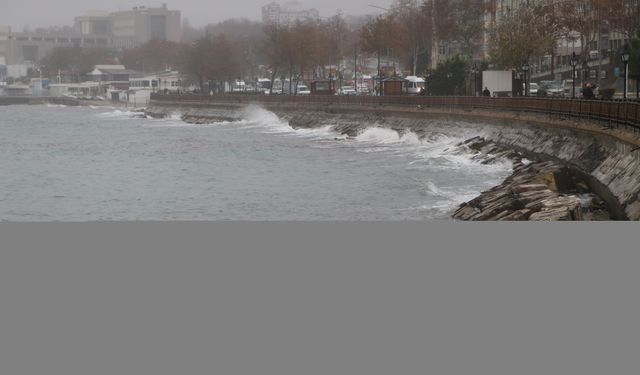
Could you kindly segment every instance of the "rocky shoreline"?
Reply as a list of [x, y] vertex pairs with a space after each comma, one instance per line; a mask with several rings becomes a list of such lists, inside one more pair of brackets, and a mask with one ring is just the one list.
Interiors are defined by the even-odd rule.
[[[511, 142], [503, 142], [504, 132], [490, 132], [489, 139], [475, 137], [459, 144], [457, 152], [473, 154], [473, 158], [484, 164], [488, 164], [502, 160], [510, 160], [513, 164], [513, 174], [502, 183], [490, 190], [482, 193], [476, 198], [461, 205], [452, 215], [452, 219], [465, 221], [554, 221], [611, 220], [614, 216], [608, 209], [607, 204], [591, 189], [592, 185], [583, 179], [578, 170], [563, 160], [556, 158], [541, 159], [537, 153], [527, 153], [527, 158], [535, 161], [527, 162], [516, 146], [512, 147]], [[422, 138], [439, 129], [433, 126], [424, 126], [423, 122], [411, 117], [389, 118], [376, 113], [363, 113], [357, 116], [340, 113], [333, 113], [323, 120], [309, 114], [295, 111], [284, 111], [275, 113], [293, 128], [313, 128], [330, 124], [335, 131], [348, 137], [355, 137], [367, 127], [378, 126], [394, 130], [401, 134], [410, 131]], [[183, 121], [193, 124], [208, 124], [241, 120], [245, 114], [242, 108], [218, 107], [192, 107], [185, 110], [178, 107], [152, 107], [146, 109], [145, 114], [151, 117], [160, 118], [179, 113]]]
[[501, 158], [512, 159], [514, 172], [504, 182], [488, 191], [483, 192], [476, 198], [461, 205], [452, 216], [455, 220], [468, 221], [593, 221], [610, 220], [611, 217], [603, 201], [591, 191], [585, 181], [569, 167], [559, 162], [549, 161], [525, 162], [520, 153], [500, 147], [493, 142], [480, 137], [476, 137], [459, 144], [460, 148], [477, 154], [473, 157], [482, 159], [484, 163], [490, 163]]

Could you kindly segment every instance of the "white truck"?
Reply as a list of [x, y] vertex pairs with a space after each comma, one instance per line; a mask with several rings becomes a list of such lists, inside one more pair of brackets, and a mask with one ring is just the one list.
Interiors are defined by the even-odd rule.
[[496, 97], [512, 96], [513, 90], [513, 76], [511, 71], [483, 71], [482, 78], [482, 82], [483, 86], [480, 91], [483, 91], [486, 87], [490, 92], [491, 96]]

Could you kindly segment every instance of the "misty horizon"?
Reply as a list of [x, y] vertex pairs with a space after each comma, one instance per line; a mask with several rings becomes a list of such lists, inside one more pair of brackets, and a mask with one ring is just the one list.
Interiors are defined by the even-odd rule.
[[[21, 31], [26, 27], [31, 29], [58, 26], [73, 26], [75, 17], [83, 15], [88, 11], [102, 11], [113, 12], [130, 9], [136, 6], [143, 6], [152, 8], [161, 7], [164, 2], [169, 9], [181, 11], [182, 20], [187, 20], [191, 26], [200, 27], [230, 19], [248, 19], [254, 21], [261, 21], [262, 8], [273, 0], [239, 0], [222, 5], [216, 2], [209, 2], [205, 0], [185, 0], [172, 2], [168, 0], [147, 1], [135, 0], [119, 0], [106, 5], [103, 1], [91, 0], [58, 0], [54, 2], [43, 0], [25, 0], [18, 3], [13, 3], [1, 6], [0, 19], [0, 26], [8, 26], [14, 31]], [[370, 6], [389, 7], [394, 0], [354, 0], [347, 2], [336, 0], [300, 0], [304, 8], [314, 8], [319, 10], [321, 17], [329, 17], [340, 13], [344, 15], [362, 15], [383, 13], [381, 9]], [[46, 12], [38, 12], [34, 13], [33, 9], [46, 9]], [[274, 1], [283, 4], [292, 1]]]

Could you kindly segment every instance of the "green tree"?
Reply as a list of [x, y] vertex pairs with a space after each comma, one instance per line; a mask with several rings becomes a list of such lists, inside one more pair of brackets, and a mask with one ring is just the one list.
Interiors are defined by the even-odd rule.
[[439, 64], [429, 75], [427, 84], [427, 88], [429, 95], [440, 96], [463, 95], [465, 90], [466, 62], [458, 56], [452, 58]]

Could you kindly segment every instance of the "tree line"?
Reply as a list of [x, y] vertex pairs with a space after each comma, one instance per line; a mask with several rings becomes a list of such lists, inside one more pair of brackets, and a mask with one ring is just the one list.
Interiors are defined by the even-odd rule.
[[[444, 44], [455, 45], [460, 59], [470, 61], [484, 43], [487, 47], [488, 58], [485, 62], [500, 68], [515, 68], [538, 57], [554, 54], [560, 41], [576, 41], [582, 48], [581, 55], [586, 55], [597, 40], [600, 31], [617, 32], [632, 40], [640, 28], [640, 0], [543, 0], [524, 2], [517, 8], [504, 11], [496, 18], [497, 0], [396, 0], [384, 14], [369, 18], [359, 26], [349, 25], [341, 15], [325, 19], [285, 24], [274, 23], [265, 25], [247, 20], [230, 20], [198, 30], [185, 25], [185, 34], [189, 38], [179, 43], [156, 41], [118, 53], [74, 48], [56, 50], [42, 61], [43, 70], [53, 75], [62, 70], [86, 70], [98, 63], [119, 62], [131, 69], [149, 72], [171, 69], [181, 70], [195, 85], [219, 88], [222, 83], [243, 77], [255, 78], [260, 74], [268, 74], [271, 79], [286, 78], [292, 86], [306, 74], [324, 78], [341, 74], [339, 62], [344, 59], [355, 62], [356, 70], [358, 56], [378, 57], [378, 74], [381, 74], [381, 58], [392, 57], [414, 74], [426, 74], [432, 64], [433, 49]], [[268, 67], [260, 73], [257, 66]], [[459, 66], [457, 61], [450, 66]]]

